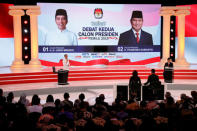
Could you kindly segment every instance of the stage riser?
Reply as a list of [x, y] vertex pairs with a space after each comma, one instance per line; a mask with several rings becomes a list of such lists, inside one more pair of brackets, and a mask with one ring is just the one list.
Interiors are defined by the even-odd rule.
[[[84, 71], [69, 71], [70, 74], [81, 73], [81, 74], [86, 73], [105, 73], [116, 72], [114, 73], [122, 72], [126, 73], [127, 72], [131, 74], [133, 74], [131, 73], [135, 70], [93, 70], [89, 71], [88, 70]], [[12, 76], [21, 76], [26, 75], [24, 76], [31, 75], [48, 75], [46, 74], [50, 75], [55, 74], [52, 71], [50, 72], [40, 72], [24, 73], [14, 73], [0, 74], [0, 79], [1, 77]], [[197, 74], [197, 70], [175, 70], [174, 73], [179, 73], [183, 74], [191, 72], [189, 73], [194, 74], [196, 75]], [[143, 73], [149, 73], [150, 75], [150, 70], [137, 70], [138, 72], [138, 74]], [[162, 74], [163, 72], [163, 70], [156, 70], [156, 74]]]
[[[82, 70], [84, 71], [69, 71], [69, 76], [68, 81], [80, 81], [99, 80], [113, 80], [124, 79], [129, 81], [129, 79], [132, 74], [133, 70], [90, 70], [92, 71], [86, 70]], [[53, 82], [57, 82], [57, 74], [55, 74], [52, 72], [34, 72], [30, 73], [14, 73], [4, 74], [0, 74], [0, 85], [16, 84], [31, 83]], [[186, 79], [197, 80], [197, 70], [175, 70], [174, 73], [174, 79]], [[147, 79], [150, 74], [150, 70], [138, 70], [138, 74], [141, 79]], [[160, 77], [158, 78], [163, 79], [163, 70], [156, 70], [157, 73], [156, 74]]]
[[[0, 77], [0, 81], [11, 80], [18, 80], [23, 79], [21, 80], [32, 79], [36, 79], [51, 78], [57, 78], [57, 74], [49, 74], [51, 75], [47, 74], [49, 75], [31, 75], [33, 76], [29, 75], [25, 76], [26, 75], [20, 76], [8, 76]], [[113, 76], [125, 76], [130, 77], [131, 75], [131, 73], [107, 73], [97, 74], [99, 73], [95, 74], [95, 73], [93, 74], [69, 74], [69, 78], [76, 77], [81, 77], [79, 78], [86, 77], [93, 77], [97, 76], [97, 77], [101, 76], [99, 77], [106, 76], [104, 77], [108, 76], [110, 77]], [[197, 76], [197, 73], [192, 73], [194, 74], [190, 73], [185, 74], [183, 73], [175, 73], [175, 76], [180, 78], [183, 77]], [[146, 76], [150, 75], [150, 73], [139, 73], [139, 77], [146, 78]], [[164, 75], [161, 73], [157, 73], [158, 76], [162, 79], [164, 78], [162, 76]]]
[[[41, 79], [27, 80], [23, 79], [8, 81], [2, 81], [1, 80], [0, 85], [17, 84], [30, 83], [34, 83], [49, 82], [57, 82], [57, 78], [54, 78], [50, 79]], [[129, 81], [130, 76], [129, 78], [128, 76], [122, 77], [116, 77], [110, 76], [112, 77], [89, 77], [73, 78], [69, 78], [68, 81], [82, 81], [97, 80], [114, 80], [125, 79]], [[195, 77], [176, 77], [173, 79], [184, 79], [182, 80], [186, 79], [197, 80], [197, 76]], [[139, 77], [142, 79], [146, 79], [149, 77], [147, 76], [143, 77]], [[163, 79], [163, 77], [159, 77], [159, 79]]]

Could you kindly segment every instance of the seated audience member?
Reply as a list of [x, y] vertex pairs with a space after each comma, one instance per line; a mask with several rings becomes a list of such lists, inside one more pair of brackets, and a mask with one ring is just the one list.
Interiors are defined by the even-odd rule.
[[97, 112], [98, 108], [100, 110], [101, 109], [105, 111], [107, 111], [107, 109], [104, 105], [103, 106], [99, 97], [96, 97], [95, 101], [95, 105], [94, 103], [92, 110], [96, 112]]
[[80, 106], [82, 105], [86, 107], [84, 108], [89, 108], [89, 103], [86, 101], [84, 101], [85, 97], [85, 96], [82, 92], [80, 95], [79, 93], [79, 98], [75, 100], [74, 104], [74, 108], [76, 111], [80, 110]]
[[155, 69], [152, 69], [151, 72], [151, 76], [150, 74], [146, 83], [144, 83], [144, 85], [148, 85], [155, 86], [161, 85], [161, 81], [160, 83], [159, 78], [155, 73]]
[[165, 96], [164, 101], [163, 99], [162, 103], [166, 103], [167, 102], [167, 98], [170, 97], [171, 97], [171, 93], [170, 92], [166, 92], [164, 96]]
[[192, 99], [188, 96], [186, 94], [182, 93], [180, 97], [180, 101], [179, 99], [176, 103], [178, 108], [181, 109], [192, 109], [196, 106], [194, 106], [194, 102], [193, 99]]
[[108, 103], [104, 101], [105, 99], [105, 95], [104, 94], [100, 94], [99, 97], [101, 101], [102, 106], [103, 104], [108, 110], [109, 106]]
[[22, 93], [18, 101], [18, 103], [22, 104], [26, 106], [29, 106], [30, 104], [29, 100], [26, 98], [26, 94], [24, 93]]
[[2, 105], [6, 102], [6, 98], [7, 97], [3, 96], [3, 89], [0, 88], [0, 105]]
[[176, 105], [173, 97], [169, 96], [171, 97], [167, 97], [167, 100], [165, 104], [165, 109], [176, 109]]
[[29, 113], [34, 112], [42, 113], [42, 109], [44, 108], [40, 105], [40, 99], [38, 95], [36, 94], [34, 94], [32, 98], [31, 106], [27, 106], [27, 110]]
[[80, 108], [78, 112], [77, 113], [77, 118], [87, 120], [91, 120], [93, 116], [91, 112], [87, 111], [87, 105], [85, 103], [81, 103], [80, 106]]
[[117, 118], [121, 120], [125, 120], [128, 116], [128, 114], [129, 113], [125, 112], [126, 104], [122, 103], [120, 103], [120, 109], [117, 113]]
[[159, 97], [161, 96], [157, 96], [161, 93], [162, 90], [161, 85], [161, 81], [160, 83], [159, 78], [155, 73], [155, 69], [152, 69], [151, 72], [151, 76], [150, 74], [146, 83], [144, 83], [145, 87], [143, 87], [143, 93], [144, 91], [143, 95], [144, 93], [143, 99], [145, 100], [147, 100], [152, 99], [150, 100], [157, 99], [164, 99]]
[[82, 92], [79, 96], [80, 104], [84, 104], [82, 105], [86, 106], [87, 109], [89, 107], [89, 103], [86, 101], [84, 101], [85, 97], [85, 96]]
[[69, 93], [65, 92], [64, 95], [64, 99], [61, 103], [61, 106], [68, 105], [72, 110], [73, 106], [73, 102], [69, 100], [69, 96], [70, 98]]
[[40, 127], [38, 128], [43, 130], [41, 131], [49, 131], [50, 130], [61, 131], [61, 128], [59, 126], [55, 125], [54, 121], [54, 117], [52, 115], [48, 114], [44, 114], [40, 116], [38, 122], [37, 121], [37, 126]]
[[147, 102], [147, 106], [146, 106], [148, 110], [157, 109], [159, 108], [159, 106], [156, 100], [152, 99], [153, 100], [149, 99], [151, 100]]
[[191, 95], [194, 103], [194, 106], [197, 107], [197, 91], [191, 91]]
[[53, 96], [52, 95], [48, 95], [46, 101], [46, 103], [42, 106], [45, 107], [55, 107], [54, 100]]
[[13, 92], [9, 92], [7, 98], [7, 102], [10, 103], [16, 103], [16, 101], [14, 101], [14, 93]]
[[129, 99], [128, 103], [126, 107], [126, 110], [136, 110], [140, 108], [139, 103], [135, 101], [136, 97], [136, 95], [133, 95], [130, 97], [130, 101]]

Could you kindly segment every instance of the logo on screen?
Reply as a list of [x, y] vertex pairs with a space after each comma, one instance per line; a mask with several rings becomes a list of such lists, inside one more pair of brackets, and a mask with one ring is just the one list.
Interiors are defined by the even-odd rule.
[[94, 15], [96, 19], [101, 19], [103, 16], [103, 12], [101, 8], [96, 8], [94, 11]]

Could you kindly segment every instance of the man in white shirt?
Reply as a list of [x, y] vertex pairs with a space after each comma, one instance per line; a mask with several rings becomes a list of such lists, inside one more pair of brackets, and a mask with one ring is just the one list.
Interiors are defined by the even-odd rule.
[[64, 45], [69, 46], [78, 45], [77, 38], [76, 34], [70, 31], [66, 28], [66, 26], [68, 22], [67, 14], [66, 10], [62, 9], [57, 9], [56, 12], [55, 17], [55, 21], [57, 25], [58, 29], [55, 31], [51, 32], [46, 35], [45, 45]]
[[69, 62], [68, 55], [66, 53], [64, 56], [65, 59], [63, 59], [63, 67], [65, 70], [69, 70], [70, 63]]

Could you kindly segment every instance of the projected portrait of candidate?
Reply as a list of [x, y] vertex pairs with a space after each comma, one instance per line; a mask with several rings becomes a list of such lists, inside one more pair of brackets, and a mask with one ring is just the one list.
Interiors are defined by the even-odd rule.
[[60, 45], [71, 46], [76, 45], [78, 44], [77, 39], [77, 38], [76, 34], [68, 30], [66, 26], [68, 22], [68, 18], [66, 10], [62, 9], [57, 9], [56, 12], [55, 17], [55, 21], [57, 26], [57, 30], [55, 31], [53, 31], [48, 34], [47, 34], [46, 38], [45, 45]]
[[142, 11], [137, 11], [137, 10], [132, 12], [132, 16], [130, 20], [132, 28], [129, 30], [120, 34], [118, 45], [133, 46], [152, 46], [153, 44], [152, 35], [147, 32], [143, 31], [142, 28], [143, 22], [143, 18]]

